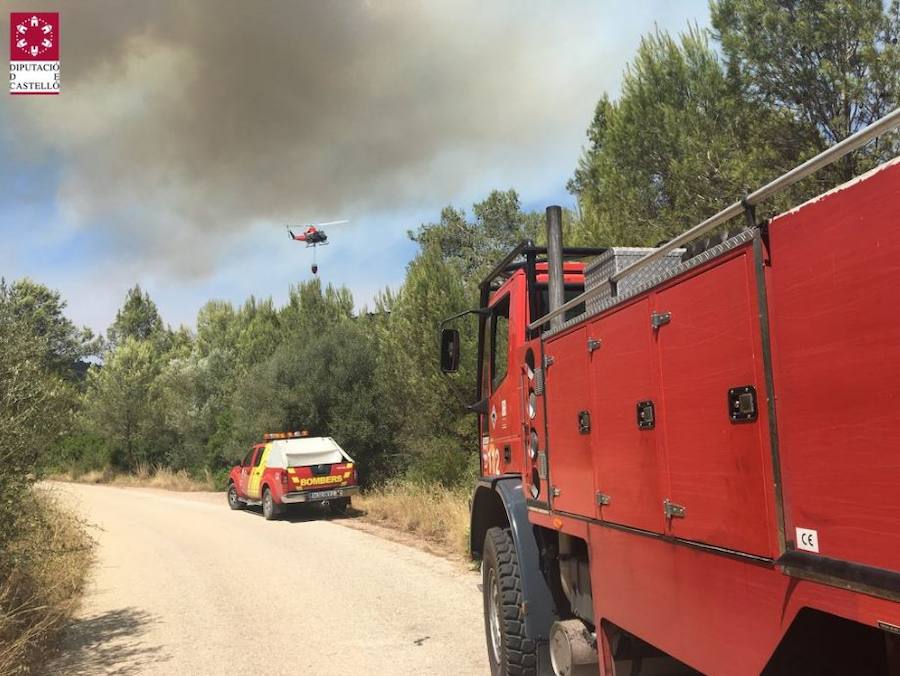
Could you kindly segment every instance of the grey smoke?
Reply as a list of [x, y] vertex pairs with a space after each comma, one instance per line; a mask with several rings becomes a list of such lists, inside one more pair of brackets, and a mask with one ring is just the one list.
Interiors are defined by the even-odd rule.
[[[357, 0], [290, 2], [195, 0], [188, 2], [128, 2], [89, 0], [61, 5], [63, 95], [59, 97], [19, 97], [7, 106], [8, 119], [34, 144], [61, 163], [60, 204], [75, 227], [101, 229], [119, 255], [136, 260], [153, 258], [179, 276], [208, 275], [222, 250], [209, 235], [224, 241], [257, 223], [340, 218], [346, 215], [445, 203], [469, 189], [474, 175], [495, 173], [504, 188], [503, 172], [530, 163], [539, 166], [547, 149], [564, 142], [570, 149], [572, 167], [596, 97], [619, 78], [623, 50], [604, 21], [614, 7], [624, 16], [624, 4], [582, 2]], [[16, 0], [10, 10], [27, 9], [34, 3]], [[655, 1], [657, 13], [668, 4]]]

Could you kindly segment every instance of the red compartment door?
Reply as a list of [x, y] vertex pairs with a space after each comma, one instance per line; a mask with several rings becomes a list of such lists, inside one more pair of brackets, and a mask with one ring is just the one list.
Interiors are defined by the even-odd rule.
[[828, 195], [774, 221], [770, 228], [772, 260], [768, 283], [778, 424], [785, 502], [786, 538], [803, 550], [797, 530], [815, 531], [816, 538], [807, 540], [805, 548], [823, 556], [895, 571], [900, 570], [900, 313], [897, 308], [900, 269], [900, 166], [895, 163], [851, 186]]
[[592, 323], [589, 330], [590, 336], [600, 340], [600, 346], [592, 353], [591, 362], [593, 428], [592, 433], [596, 490], [608, 498], [608, 504], [598, 507], [598, 516], [604, 520], [650, 531], [662, 532], [665, 525], [662, 504], [666, 495], [664, 466], [657, 443], [658, 429], [639, 429], [637, 419], [637, 405], [639, 401], [658, 400], [656, 377], [658, 363], [650, 325], [651, 307], [649, 299], [644, 298]]
[[[590, 409], [590, 396], [589, 354], [587, 348], [587, 328], [583, 326], [562, 336], [549, 340], [545, 347], [545, 355], [552, 357], [552, 363], [546, 371], [546, 399], [547, 403], [549, 480], [551, 485], [551, 505], [553, 509], [590, 517], [594, 516], [593, 475], [590, 441], [590, 435], [579, 432], [579, 413]], [[560, 492], [553, 496], [553, 487]]]
[[656, 312], [671, 314], [671, 321], [656, 330], [660, 359], [664, 434], [668, 464], [671, 502], [686, 508], [685, 517], [669, 519], [671, 535], [752, 554], [771, 555], [765, 462], [771, 463], [763, 437], [768, 432], [762, 412], [755, 422], [733, 423], [729, 415], [728, 393], [731, 388], [752, 385], [757, 391], [757, 410], [765, 409], [765, 385], [757, 359], [758, 329], [752, 252], [748, 246], [738, 255], [660, 292], [655, 298]]

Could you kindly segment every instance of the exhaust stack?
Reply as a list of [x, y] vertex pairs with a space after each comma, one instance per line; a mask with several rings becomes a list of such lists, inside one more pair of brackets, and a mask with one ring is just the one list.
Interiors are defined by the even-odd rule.
[[[549, 312], [554, 311], [564, 303], [564, 292], [562, 240], [562, 208], [555, 205], [546, 207], [547, 249], [549, 272]], [[564, 320], [563, 314], [550, 320], [551, 329], [561, 326]]]

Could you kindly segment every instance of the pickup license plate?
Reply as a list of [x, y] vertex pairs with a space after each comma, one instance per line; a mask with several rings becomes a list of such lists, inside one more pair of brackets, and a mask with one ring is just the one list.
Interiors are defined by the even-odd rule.
[[315, 491], [310, 494], [310, 499], [315, 500], [327, 499], [337, 497], [341, 493], [337, 490], [326, 490], [324, 491]]

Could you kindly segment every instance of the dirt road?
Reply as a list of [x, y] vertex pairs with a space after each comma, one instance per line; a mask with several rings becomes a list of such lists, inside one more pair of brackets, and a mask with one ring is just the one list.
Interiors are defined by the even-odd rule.
[[62, 657], [51, 665], [50, 673], [73, 675], [104, 674], [260, 674], [359, 675], [486, 674], [487, 667], [477, 575], [456, 563], [316, 517], [302, 516], [266, 523], [258, 512], [230, 512], [222, 494], [187, 494], [148, 489], [56, 484], [49, 488], [96, 526], [92, 531], [99, 541], [98, 556], [81, 613], [67, 634]]

